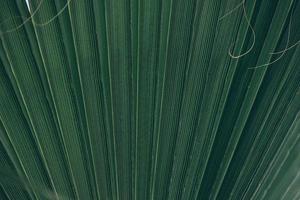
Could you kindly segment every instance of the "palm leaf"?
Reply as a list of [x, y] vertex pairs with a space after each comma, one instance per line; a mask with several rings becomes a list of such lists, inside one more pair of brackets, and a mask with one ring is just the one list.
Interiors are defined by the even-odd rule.
[[300, 103], [300, 49], [299, 45], [300, 31], [300, 1], [296, 0], [223, 0], [87, 0], [83, 1], [67, 0], [32, 0], [27, 2], [19, 0], [0, 0], [0, 195], [0, 199], [228, 199], [300, 199], [300, 123], [299, 119]]

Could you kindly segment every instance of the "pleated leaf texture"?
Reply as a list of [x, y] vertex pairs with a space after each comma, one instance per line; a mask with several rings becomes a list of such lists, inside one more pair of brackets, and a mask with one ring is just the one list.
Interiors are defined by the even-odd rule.
[[0, 200], [50, 199], [67, 200], [195, 200], [229, 200], [300, 200], [300, 0], [30, 0], [27, 5], [25, 0], [0, 0]]

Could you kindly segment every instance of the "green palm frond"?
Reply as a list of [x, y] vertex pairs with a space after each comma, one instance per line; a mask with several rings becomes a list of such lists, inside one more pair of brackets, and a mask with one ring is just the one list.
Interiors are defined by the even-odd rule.
[[296, 200], [300, 198], [300, 44], [300, 1], [294, 0], [31, 0], [28, 7], [25, 0], [0, 0], [0, 199], [20, 200], [27, 199], [105, 199], [109, 200], [126, 199], [170, 199], [245, 199]]

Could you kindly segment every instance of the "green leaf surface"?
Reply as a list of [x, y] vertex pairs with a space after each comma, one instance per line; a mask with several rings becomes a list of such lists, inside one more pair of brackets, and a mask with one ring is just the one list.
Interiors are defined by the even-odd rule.
[[28, 7], [25, 0], [0, 0], [0, 199], [81, 199], [136, 200], [215, 199], [245, 199], [296, 200], [300, 198], [300, 46], [300, 0], [294, 0], [124, 0], [28, 0]]

